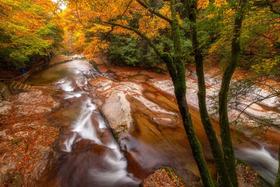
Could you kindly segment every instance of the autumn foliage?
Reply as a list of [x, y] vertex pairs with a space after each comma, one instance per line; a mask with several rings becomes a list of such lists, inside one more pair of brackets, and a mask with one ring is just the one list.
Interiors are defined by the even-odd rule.
[[[65, 42], [71, 51], [79, 52], [85, 54], [88, 58], [92, 58], [101, 51], [106, 51], [111, 43], [108, 39], [110, 35], [130, 37], [132, 41], [139, 38], [135, 33], [119, 27], [114, 27], [104, 24], [100, 22], [112, 22], [121, 24], [131, 26], [146, 34], [149, 38], [154, 39], [158, 37], [165, 37], [166, 42], [171, 37], [168, 22], [156, 16], [139, 4], [137, 0], [118, 0], [114, 1], [110, 0], [96, 1], [74, 0], [69, 0], [67, 5], [67, 9], [63, 12], [65, 37]], [[244, 67], [258, 73], [264, 74], [272, 71], [277, 74], [279, 67], [279, 15], [271, 12], [268, 5], [255, 2], [250, 2], [247, 8], [248, 16], [245, 17], [244, 24], [244, 29], [241, 35], [241, 45], [242, 49], [240, 66]], [[206, 0], [200, 0], [197, 2], [198, 10], [198, 34], [203, 48], [210, 58], [219, 59], [219, 64], [223, 67], [227, 64], [230, 51], [231, 33], [233, 26], [233, 17], [235, 13], [235, 3], [230, 3], [223, 0], [210, 1]], [[170, 17], [169, 1], [152, 0], [146, 1], [153, 10], [157, 11], [168, 18]], [[177, 17], [181, 27], [185, 29], [185, 41], [188, 40], [189, 27], [183, 12]], [[135, 47], [139, 48], [139, 45], [130, 44]], [[179, 2], [178, 7], [181, 6]]]
[[31, 62], [33, 58], [47, 56], [51, 54], [53, 50], [57, 47], [62, 40], [62, 30], [57, 19], [58, 9], [57, 5], [50, 0], [34, 0], [30, 1], [20, 0], [0, 0], [0, 54], [1, 66], [7, 68], [21, 68], [27, 66], [29, 62]]

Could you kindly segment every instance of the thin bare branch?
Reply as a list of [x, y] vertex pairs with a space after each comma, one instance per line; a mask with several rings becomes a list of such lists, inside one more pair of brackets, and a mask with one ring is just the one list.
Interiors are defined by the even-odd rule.
[[280, 95], [280, 93], [276, 94], [271, 94], [265, 97], [260, 98], [255, 100], [256, 101], [253, 101], [247, 105], [246, 106], [244, 109], [242, 109], [236, 118], [233, 122], [236, 122], [245, 111], [254, 104], [256, 104], [260, 102], [273, 97], [278, 96]]
[[[130, 0], [125, 9], [121, 15], [122, 18], [126, 13], [128, 10], [130, 6], [133, 1], [134, 0]], [[114, 31], [115, 26], [111, 26], [111, 27], [110, 31], [106, 33], [105, 38], [106, 40], [110, 34]]]
[[158, 56], [162, 58], [162, 55], [157, 48], [153, 43], [145, 34], [134, 28], [129, 26], [123, 25], [116, 23], [105, 21], [100, 21], [102, 22], [98, 22], [97, 24], [110, 25], [116, 27], [120, 27], [124, 29], [129, 30], [133, 32], [139, 36], [143, 39], [147, 41], [150, 46], [151, 46]]

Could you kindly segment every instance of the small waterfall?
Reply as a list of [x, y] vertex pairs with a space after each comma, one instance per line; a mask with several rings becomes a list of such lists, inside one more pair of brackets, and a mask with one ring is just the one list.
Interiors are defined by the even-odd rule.
[[[70, 71], [73, 66], [73, 72], [56, 82], [58, 88], [63, 91], [65, 101], [67, 101], [78, 107], [74, 112], [78, 114], [65, 131], [64, 135], [60, 141], [62, 142], [60, 149], [62, 151], [60, 159], [61, 161], [61, 166], [59, 166], [56, 177], [61, 179], [61, 186], [99, 186], [109, 187], [116, 186], [138, 186], [140, 182], [127, 172], [127, 162], [117, 143], [114, 139], [112, 134], [105, 121], [99, 111], [97, 107], [93, 102], [88, 93], [88, 82], [86, 76], [87, 65], [83, 64], [80, 66], [84, 67], [79, 71], [79, 64], [82, 61], [73, 60], [67, 70]], [[79, 178], [83, 178], [83, 180], [79, 182]], [[93, 71], [90, 66], [89, 68], [92, 72]], [[66, 108], [64, 112], [68, 112]]]
[[75, 143], [75, 139], [79, 137], [80, 138], [93, 141], [97, 144], [102, 144], [97, 135], [97, 133], [92, 123], [91, 119], [92, 113], [96, 110], [96, 106], [91, 102], [90, 98], [87, 98], [82, 105], [81, 111], [79, 116], [77, 120], [72, 124], [71, 130], [73, 133], [73, 135], [67, 139], [66, 139], [64, 144], [65, 146], [65, 151], [70, 153], [72, 145], [73, 144]]
[[245, 148], [237, 151], [237, 157], [252, 166], [265, 180], [271, 184], [274, 184], [276, 177], [276, 176], [278, 169], [278, 160], [273, 157], [264, 147], [263, 147], [259, 149]]

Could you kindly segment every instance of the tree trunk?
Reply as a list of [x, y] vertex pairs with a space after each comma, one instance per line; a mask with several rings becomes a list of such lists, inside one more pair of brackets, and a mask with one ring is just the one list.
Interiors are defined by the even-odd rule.
[[176, 70], [176, 76], [172, 79], [175, 91], [176, 98], [182, 119], [185, 131], [188, 137], [189, 142], [191, 147], [194, 158], [196, 161], [203, 183], [205, 187], [214, 187], [215, 185], [212, 178], [203, 155], [202, 149], [199, 141], [196, 134], [189, 111], [187, 102], [186, 97], [186, 86], [185, 69], [185, 65], [182, 59], [181, 41], [179, 31], [179, 27], [178, 22], [176, 17], [175, 4], [175, 0], [171, 0], [171, 7], [172, 23], [171, 27], [172, 31], [174, 46], [174, 60], [170, 62], [175, 65], [169, 70], [172, 78], [174, 74], [172, 71]]
[[212, 178], [207, 166], [207, 164], [203, 156], [201, 145], [197, 137], [194, 129], [189, 111], [188, 106], [186, 99], [186, 94], [185, 75], [178, 77], [177, 81], [174, 85], [175, 89], [175, 93], [177, 101], [177, 102], [180, 112], [182, 118], [185, 131], [188, 137], [189, 142], [192, 150], [192, 153], [196, 162], [201, 175], [202, 181], [205, 187], [214, 187], [215, 185]]
[[218, 174], [221, 178], [221, 182], [222, 186], [226, 186], [231, 187], [232, 185], [230, 178], [227, 171], [223, 155], [222, 149], [220, 145], [212, 124], [207, 110], [205, 81], [204, 72], [203, 57], [199, 46], [199, 42], [197, 37], [196, 18], [196, 5], [191, 3], [189, 0], [185, 0], [185, 8], [188, 13], [188, 17], [191, 23], [190, 28], [192, 45], [195, 57], [196, 68], [196, 72], [198, 80], [198, 97], [201, 120], [209, 142], [211, 147], [212, 152], [218, 172]]
[[230, 64], [227, 66], [223, 75], [222, 82], [219, 95], [219, 122], [221, 130], [221, 134], [224, 156], [226, 165], [228, 169], [229, 174], [231, 177], [233, 186], [238, 186], [237, 176], [235, 169], [235, 159], [234, 152], [231, 139], [230, 129], [228, 115], [228, 93], [231, 80], [239, 59], [240, 53], [240, 38], [242, 23], [244, 17], [246, 4], [247, 4], [247, 0], [240, 0], [238, 8], [236, 14], [234, 24], [233, 36], [231, 50], [231, 57]]

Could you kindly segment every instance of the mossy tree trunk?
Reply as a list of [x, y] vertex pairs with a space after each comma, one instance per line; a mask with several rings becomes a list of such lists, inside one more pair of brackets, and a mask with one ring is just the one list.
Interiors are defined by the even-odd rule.
[[221, 185], [231, 187], [232, 185], [230, 178], [227, 171], [222, 150], [212, 124], [207, 110], [206, 97], [206, 92], [204, 72], [203, 56], [200, 47], [197, 35], [196, 16], [197, 6], [195, 1], [188, 0], [184, 0], [185, 10], [190, 23], [190, 28], [193, 51], [195, 57], [196, 71], [197, 76], [198, 80], [198, 97], [200, 114], [202, 123], [211, 147], [212, 152], [218, 172], [218, 174], [221, 178]]
[[[158, 16], [165, 19], [171, 24], [174, 46], [174, 57], [167, 53], [160, 52], [150, 39], [147, 36], [136, 29], [128, 26], [110, 22], [103, 22], [102, 24], [117, 26], [132, 31], [142, 38], [146, 40], [150, 46], [154, 49], [157, 55], [165, 62], [173, 83], [177, 102], [183, 122], [184, 127], [190, 143], [195, 160], [199, 169], [204, 186], [209, 187], [215, 185], [211, 176], [204, 157], [201, 146], [196, 134], [189, 111], [186, 96], [186, 89], [185, 66], [184, 62], [183, 62], [179, 29], [182, 29], [178, 23], [177, 18], [177, 13], [175, 9], [176, 0], [171, 0], [171, 8], [172, 18], [170, 19], [162, 15]], [[222, 186], [232, 186], [233, 182], [228, 178], [232, 177], [229, 171], [227, 175], [227, 169], [224, 159], [222, 149], [220, 146], [210, 120], [206, 106], [206, 96], [202, 54], [199, 48], [196, 27], [196, 2], [189, 0], [183, 0], [189, 13], [187, 14], [191, 23], [191, 37], [195, 56], [199, 88], [199, 105], [203, 124], [208, 137], [217, 166], [218, 171], [222, 179]], [[154, 10], [147, 9], [154, 14]], [[161, 14], [157, 11], [155, 15]]]
[[219, 94], [219, 121], [221, 132], [222, 145], [223, 149], [225, 162], [228, 169], [229, 175], [230, 175], [233, 186], [238, 186], [237, 177], [235, 167], [235, 159], [234, 152], [231, 139], [229, 119], [228, 118], [228, 94], [231, 80], [236, 67], [239, 60], [240, 52], [240, 41], [241, 29], [244, 16], [247, 2], [247, 0], [240, 0], [239, 4], [237, 8], [234, 23], [233, 35], [231, 47], [231, 57], [230, 62], [226, 68], [223, 75], [222, 82]]
[[186, 98], [186, 87], [185, 68], [185, 64], [182, 60], [181, 38], [179, 32], [179, 25], [177, 19], [177, 15], [175, 9], [176, 0], [171, 0], [171, 7], [170, 5], [171, 10], [172, 22], [171, 26], [174, 45], [174, 55], [173, 59], [168, 62], [173, 64], [170, 70], [170, 66], [167, 66], [170, 72], [172, 72], [171, 75], [176, 75], [172, 79], [174, 86], [175, 94], [185, 130], [188, 137], [189, 142], [191, 146], [193, 155], [196, 162], [201, 175], [202, 181], [205, 187], [211, 187], [215, 186], [212, 178], [203, 155], [202, 148], [200, 142], [197, 137], [192, 121], [189, 110]]

